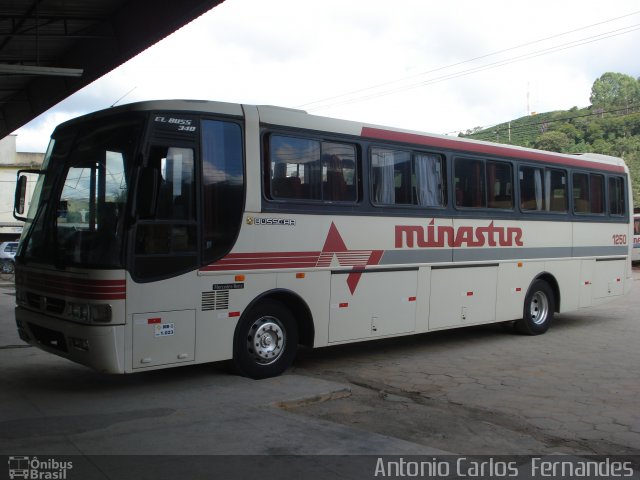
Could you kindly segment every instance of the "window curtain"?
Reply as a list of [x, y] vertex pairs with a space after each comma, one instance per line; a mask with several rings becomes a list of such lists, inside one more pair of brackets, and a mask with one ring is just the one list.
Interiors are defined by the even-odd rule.
[[417, 196], [417, 204], [423, 206], [437, 206], [441, 205], [440, 171], [440, 157], [436, 155], [422, 154], [416, 154], [414, 159], [415, 163], [416, 190]]
[[375, 197], [376, 203], [383, 204], [395, 204], [394, 159], [394, 152], [390, 150], [375, 150], [373, 156], [373, 163], [378, 173], [377, 180], [375, 187]]
[[534, 184], [535, 190], [536, 210], [542, 210], [543, 204], [543, 192], [542, 177], [542, 173], [540, 169], [534, 169]]
[[552, 193], [551, 182], [551, 171], [546, 169], [545, 174], [544, 191], [545, 201], [544, 206], [546, 211], [551, 211], [551, 202], [552, 198], [551, 197]]
[[496, 188], [497, 185], [496, 180], [496, 176], [497, 165], [494, 163], [487, 163], [486, 169], [487, 173], [487, 190], [488, 206], [493, 208], [496, 204], [497, 198], [500, 193], [499, 188]]

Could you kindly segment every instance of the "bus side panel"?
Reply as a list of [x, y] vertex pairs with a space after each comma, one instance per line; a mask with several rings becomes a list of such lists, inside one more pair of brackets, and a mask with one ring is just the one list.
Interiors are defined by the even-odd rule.
[[576, 259], [559, 259], [555, 260], [549, 260], [544, 263], [544, 268], [540, 269], [539, 273], [548, 272], [557, 282], [560, 295], [560, 312], [565, 312], [574, 310], [579, 308], [582, 296], [581, 285], [583, 285], [582, 278], [582, 271], [583, 261]]
[[496, 314], [496, 321], [504, 321], [522, 318], [524, 301], [528, 288], [535, 276], [544, 270], [544, 262], [506, 262], [499, 265], [498, 276]]
[[594, 301], [605, 301], [610, 298], [624, 294], [624, 287], [626, 260], [596, 260], [595, 265], [595, 272], [593, 294]]
[[624, 223], [604, 223], [582, 222], [573, 222], [573, 257], [592, 257], [621, 256], [628, 257], [629, 246], [628, 231], [628, 224]]
[[430, 304], [429, 300], [430, 298], [432, 267], [420, 267], [418, 274], [416, 317], [416, 333], [423, 333], [429, 331]]
[[430, 302], [429, 330], [433, 330], [494, 322], [496, 318], [496, 291], [498, 272], [498, 266], [480, 267], [469, 268], [454, 268], [434, 269], [431, 276], [432, 280]]
[[405, 271], [362, 272], [355, 290], [350, 279], [352, 270], [331, 274], [331, 307], [329, 333], [329, 342], [339, 342], [357, 340], [415, 332], [418, 269]]
[[233, 342], [236, 325], [240, 317], [251, 302], [262, 293], [276, 288], [276, 276], [268, 273], [250, 273], [244, 274], [244, 281], [237, 281], [234, 274], [212, 274], [205, 272], [200, 272], [199, 281], [200, 289], [198, 303], [196, 331], [196, 361], [200, 363], [231, 359], [233, 355]]
[[[135, 369], [154, 368], [172, 363], [183, 363], [187, 361], [195, 362], [195, 340], [197, 328], [193, 319], [193, 309], [200, 301], [197, 289], [193, 287], [197, 284], [195, 271], [174, 278], [146, 283], [137, 283], [127, 274], [127, 299], [126, 304], [127, 314], [125, 358], [127, 371]], [[156, 332], [156, 328], [165, 329], [164, 333]], [[170, 352], [174, 361], [169, 361]], [[184, 316], [179, 312], [185, 312]]]
[[303, 278], [297, 278], [296, 272], [293, 271], [277, 274], [277, 288], [295, 293], [306, 303], [309, 308], [314, 326], [314, 347], [322, 347], [328, 345], [330, 306], [330, 277], [331, 273], [328, 271], [305, 272]]

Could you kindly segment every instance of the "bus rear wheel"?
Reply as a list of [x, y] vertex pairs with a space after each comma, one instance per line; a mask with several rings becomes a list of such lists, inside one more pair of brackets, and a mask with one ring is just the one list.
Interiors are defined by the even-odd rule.
[[516, 331], [523, 334], [530, 335], [537, 335], [545, 333], [549, 328], [553, 320], [555, 307], [555, 300], [553, 291], [547, 282], [538, 279], [533, 282], [530, 287], [525, 298], [523, 313], [523, 318], [515, 322]]
[[292, 363], [297, 351], [298, 335], [296, 323], [290, 311], [279, 302], [272, 300], [263, 300], [246, 313], [241, 319], [236, 329], [234, 344], [234, 364], [240, 374], [255, 379], [267, 378], [279, 375], [285, 371]]

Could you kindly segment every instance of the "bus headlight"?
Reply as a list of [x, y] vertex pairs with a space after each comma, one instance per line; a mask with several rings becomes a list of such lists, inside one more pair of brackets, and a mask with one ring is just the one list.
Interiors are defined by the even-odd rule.
[[101, 304], [97, 305], [91, 305], [90, 309], [91, 317], [91, 321], [98, 323], [107, 323], [111, 322], [112, 318], [112, 309], [111, 305], [107, 304]]
[[85, 322], [89, 322], [89, 306], [86, 304], [80, 304], [69, 302], [69, 308], [70, 314], [73, 320]]
[[68, 302], [67, 311], [68, 315], [73, 319], [71, 320], [87, 323], [91, 322], [100, 323], [109, 323], [112, 319], [112, 307], [108, 304], [103, 304], [93, 305]]

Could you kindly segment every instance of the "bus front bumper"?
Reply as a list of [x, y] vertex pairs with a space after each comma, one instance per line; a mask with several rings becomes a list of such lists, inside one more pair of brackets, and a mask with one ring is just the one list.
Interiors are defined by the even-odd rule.
[[124, 325], [104, 326], [78, 324], [52, 317], [20, 307], [15, 307], [15, 314], [16, 323], [19, 335], [22, 340], [45, 351], [87, 366], [104, 373], [124, 373]]

